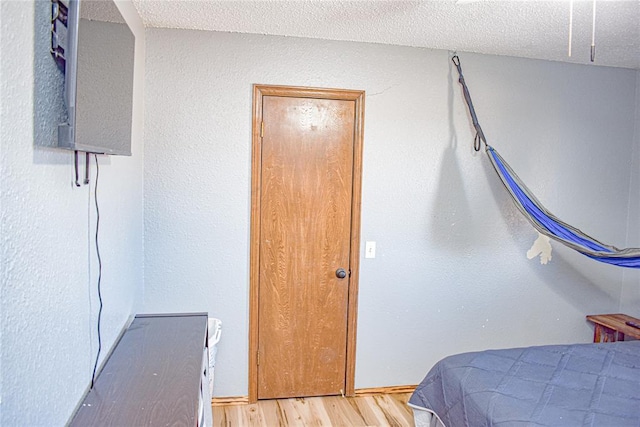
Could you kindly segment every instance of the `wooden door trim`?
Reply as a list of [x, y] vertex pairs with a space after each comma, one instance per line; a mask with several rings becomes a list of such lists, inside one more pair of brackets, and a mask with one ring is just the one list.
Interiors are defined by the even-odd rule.
[[251, 185], [250, 261], [249, 319], [249, 402], [256, 402], [258, 397], [258, 356], [259, 260], [261, 182], [260, 178], [261, 162], [261, 129], [263, 96], [274, 96], [323, 99], [347, 100], [355, 102], [354, 148], [353, 173], [350, 264], [351, 273], [348, 297], [345, 395], [353, 396], [355, 392], [355, 361], [360, 243], [362, 162], [364, 127], [364, 91], [286, 86], [253, 85], [253, 94]]

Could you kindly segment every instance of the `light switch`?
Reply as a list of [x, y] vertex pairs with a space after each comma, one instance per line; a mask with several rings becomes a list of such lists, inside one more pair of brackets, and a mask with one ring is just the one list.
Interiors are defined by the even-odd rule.
[[365, 246], [365, 258], [375, 258], [376, 248], [376, 242], [374, 241], [366, 241]]

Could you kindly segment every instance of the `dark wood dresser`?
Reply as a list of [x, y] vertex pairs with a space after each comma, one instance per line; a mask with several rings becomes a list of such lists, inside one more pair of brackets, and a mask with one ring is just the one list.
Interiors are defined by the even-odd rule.
[[86, 396], [69, 425], [74, 426], [118, 426], [165, 425], [200, 426], [203, 419], [203, 411], [211, 411], [210, 400], [205, 402], [209, 384], [203, 384], [208, 363], [207, 352], [207, 313], [137, 315], [120, 339], [96, 380], [93, 388]]

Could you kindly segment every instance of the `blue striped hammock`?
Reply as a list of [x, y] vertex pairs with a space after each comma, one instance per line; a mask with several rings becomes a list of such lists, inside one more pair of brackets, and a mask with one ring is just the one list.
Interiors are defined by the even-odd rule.
[[613, 246], [604, 244], [584, 233], [580, 230], [560, 220], [543, 206], [495, 149], [488, 145], [478, 121], [462, 72], [459, 58], [455, 54], [452, 59], [459, 72], [459, 81], [462, 86], [464, 95], [476, 132], [474, 143], [474, 148], [479, 152], [482, 142], [485, 146], [485, 150], [495, 170], [517, 207], [538, 232], [597, 261], [619, 266], [633, 268], [640, 268], [640, 248], [619, 249]]

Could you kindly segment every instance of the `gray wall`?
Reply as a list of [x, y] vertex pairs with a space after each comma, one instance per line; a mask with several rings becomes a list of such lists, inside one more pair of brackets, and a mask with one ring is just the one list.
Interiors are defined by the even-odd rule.
[[[215, 371], [216, 395], [247, 395], [247, 380], [251, 109], [252, 83], [360, 89], [367, 91], [361, 241], [377, 240], [377, 259], [361, 259], [356, 378], [356, 388], [417, 383], [440, 357], [453, 353], [487, 348], [590, 341], [592, 330], [583, 317], [589, 313], [620, 311], [624, 292], [632, 294], [640, 282], [637, 272], [599, 264], [556, 244], [549, 265], [525, 257], [537, 234], [512, 205], [483, 153], [473, 153], [470, 123], [448, 52], [403, 47], [264, 36], [161, 29], [147, 29], [144, 180], [145, 184], [145, 279], [144, 308], [148, 311], [206, 310], [225, 322]], [[637, 71], [460, 53], [464, 68], [486, 135], [552, 212], [601, 240], [619, 246], [638, 243], [638, 189]], [[638, 304], [625, 306], [627, 313], [640, 315]]]
[[[0, 246], [1, 396], [0, 425], [7, 426], [65, 425], [89, 384], [97, 348], [96, 320], [98, 311], [96, 288], [98, 271], [94, 248], [95, 212], [92, 204], [95, 179], [95, 167], [91, 187], [74, 188], [73, 183], [73, 152], [49, 148], [57, 137], [57, 125], [64, 117], [62, 94], [62, 77], [49, 53], [51, 2], [2, 1], [0, 5], [2, 62], [1, 67], [0, 212]], [[133, 141], [133, 158], [100, 158], [99, 200], [101, 213], [99, 241], [103, 263], [102, 287], [104, 303], [102, 330], [103, 358], [130, 317], [141, 306], [143, 273], [142, 168], [142, 86], [144, 50], [144, 33], [131, 3], [122, 2], [121, 7], [126, 17], [134, 22], [139, 56], [136, 70]]]
[[[628, 236], [626, 245], [630, 247], [636, 247], [640, 246], [640, 216], [640, 71], [636, 71], [636, 97], [635, 120], [635, 142], [632, 155], [632, 167], [630, 177], [628, 224]], [[640, 270], [624, 270], [624, 283], [620, 306], [620, 311], [624, 313], [637, 313], [640, 306]]]

